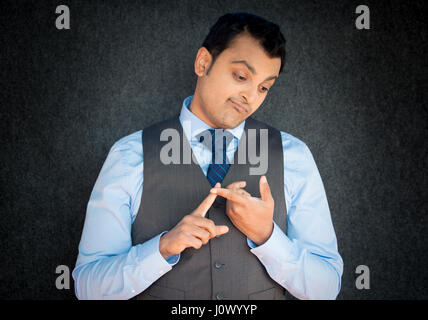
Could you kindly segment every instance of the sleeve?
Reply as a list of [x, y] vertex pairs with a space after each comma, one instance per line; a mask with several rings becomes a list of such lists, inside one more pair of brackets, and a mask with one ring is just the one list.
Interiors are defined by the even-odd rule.
[[162, 233], [139, 245], [132, 246], [131, 231], [131, 226], [138, 208], [142, 190], [143, 178], [143, 166], [142, 131], [138, 131], [116, 142], [110, 150], [97, 179], [88, 202], [83, 230], [78, 250], [78, 257], [72, 275], [75, 282], [75, 293], [78, 299], [128, 299], [142, 292], [161, 276], [172, 269], [179, 259], [179, 255], [170, 256], [166, 261], [159, 252], [159, 240]]
[[301, 141], [288, 134], [281, 132], [284, 152], [284, 186], [288, 209], [287, 218], [287, 234], [284, 234], [275, 222], [272, 234], [266, 242], [259, 246], [247, 238], [250, 251], [257, 256], [266, 269], [271, 278], [288, 290], [292, 295], [300, 299], [335, 299], [340, 291], [343, 268], [343, 260], [338, 252], [337, 241], [330, 214], [327, 198], [321, 178], [313, 157], [308, 147]]

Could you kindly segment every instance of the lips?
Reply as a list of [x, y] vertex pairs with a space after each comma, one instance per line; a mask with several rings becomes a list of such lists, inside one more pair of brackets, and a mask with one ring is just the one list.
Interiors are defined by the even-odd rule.
[[235, 102], [231, 100], [230, 100], [234, 106], [239, 112], [243, 113], [247, 113], [248, 111], [248, 109], [242, 105]]

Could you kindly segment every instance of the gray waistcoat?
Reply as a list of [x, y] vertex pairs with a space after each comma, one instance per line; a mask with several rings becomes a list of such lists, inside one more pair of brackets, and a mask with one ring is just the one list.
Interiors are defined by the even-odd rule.
[[[216, 225], [226, 225], [230, 228], [228, 233], [218, 238], [213, 238], [199, 249], [187, 248], [181, 254], [180, 261], [168, 272], [135, 298], [140, 299], [271, 299], [282, 300], [289, 296], [285, 290], [269, 276], [259, 259], [251, 252], [245, 235], [235, 228], [225, 213], [225, 198], [219, 196], [205, 217], [214, 221]], [[176, 129], [180, 134], [180, 143], [186, 143], [185, 147], [190, 148], [189, 142], [183, 135], [182, 127], [177, 116], [155, 124], [143, 129], [144, 178], [141, 204], [136, 218], [132, 226], [132, 245], [143, 243], [162, 232], [170, 230], [186, 215], [190, 214], [209, 193], [211, 186], [199, 165], [194, 163], [188, 164], [174, 164], [164, 165], [160, 160], [160, 150], [167, 142], [160, 141], [160, 134], [164, 129], [171, 128]], [[250, 143], [247, 129], [256, 129], [257, 154], [259, 154], [260, 129], [268, 129], [268, 170], [266, 174], [275, 203], [274, 220], [284, 233], [286, 232], [286, 206], [284, 197], [283, 154], [280, 131], [250, 117], [245, 122], [247, 145]], [[238, 163], [237, 150], [233, 162], [222, 183], [222, 188], [235, 181], [243, 180], [247, 182], [246, 190], [253, 196], [260, 197], [259, 186], [260, 175], [249, 175], [249, 168], [256, 165]], [[238, 149], [242, 147], [244, 139], [241, 137]], [[179, 150], [183, 151], [183, 144]]]

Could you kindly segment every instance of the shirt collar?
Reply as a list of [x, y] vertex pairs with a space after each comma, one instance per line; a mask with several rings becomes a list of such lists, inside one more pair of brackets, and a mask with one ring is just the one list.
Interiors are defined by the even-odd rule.
[[[189, 139], [189, 136], [191, 140], [197, 140], [196, 136], [202, 132], [209, 129], [214, 129], [191, 112], [189, 108], [193, 98], [193, 94], [184, 99], [182, 107], [179, 118], [181, 124], [184, 132]], [[245, 124], [245, 120], [238, 125], [234, 128], [230, 129], [225, 129], [234, 135], [239, 141], [243, 133]]]

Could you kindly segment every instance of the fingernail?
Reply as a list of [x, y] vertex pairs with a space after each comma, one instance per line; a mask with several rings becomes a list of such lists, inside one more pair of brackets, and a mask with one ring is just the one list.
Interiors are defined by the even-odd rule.
[[262, 183], [267, 183], [267, 180], [265, 176], [263, 176], [261, 177]]
[[213, 193], [217, 193], [217, 190], [215, 189], [211, 189], [210, 192]]

